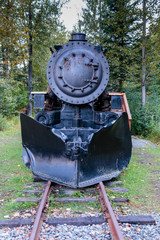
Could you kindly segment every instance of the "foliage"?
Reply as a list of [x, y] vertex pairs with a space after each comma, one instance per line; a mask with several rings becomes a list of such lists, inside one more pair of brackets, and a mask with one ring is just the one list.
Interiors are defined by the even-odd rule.
[[154, 137], [157, 139], [160, 133], [158, 130], [160, 126], [160, 97], [155, 91], [153, 94], [153, 92], [147, 95], [147, 100], [146, 104], [144, 108], [141, 107], [141, 96], [140, 87], [133, 87], [131, 88], [126, 90], [127, 97], [129, 104], [132, 116], [132, 134], [135, 135], [151, 136], [154, 132]]
[[5, 116], [9, 117], [17, 114], [19, 109], [23, 108], [27, 103], [27, 94], [22, 83], [22, 82], [12, 79], [0, 79], [0, 111], [3, 116]]
[[146, 1], [146, 10], [147, 32], [145, 40], [145, 47], [146, 51], [145, 62], [146, 68], [145, 75], [147, 95], [146, 98], [147, 100], [145, 108], [141, 107], [142, 97], [141, 91], [142, 85], [142, 26], [143, 14], [142, 5], [143, 1], [119, 0], [98, 0], [94, 1], [90, 0], [86, 0], [86, 7], [83, 11], [83, 19], [79, 21], [78, 26], [79, 30], [85, 31], [87, 34], [87, 38], [94, 44], [101, 45], [106, 49], [105, 54], [110, 66], [110, 80], [108, 86], [107, 85], [109, 91], [126, 91], [132, 115], [132, 133], [140, 135], [148, 135], [152, 136], [155, 132], [158, 139], [159, 133], [155, 129], [159, 129], [160, 117], [159, 118], [160, 84], [160, 27], [160, 5], [156, 0], [151, 3], [150, 1]]
[[79, 20], [77, 28], [77, 29], [80, 33], [81, 31], [87, 34], [87, 38], [92, 44], [96, 45], [100, 45], [102, 36], [102, 26], [101, 28], [102, 21], [101, 16], [102, 18], [102, 13], [106, 11], [106, 5], [105, 1], [97, 0], [87, 0], [86, 3], [86, 8], [83, 9], [83, 20]]
[[131, 71], [128, 66], [130, 65], [133, 60], [134, 56], [132, 52], [133, 47], [132, 44], [138, 36], [137, 31], [138, 26], [137, 24], [138, 16], [137, 1], [123, 0], [125, 1], [109, 1], [111, 0], [103, 1], [104, 0], [93, 1], [87, 0], [87, 9], [83, 9], [83, 20], [78, 22], [80, 26], [86, 32], [93, 44], [102, 45], [106, 50], [105, 54], [109, 63], [110, 67], [110, 76], [109, 89], [113, 91], [122, 91], [122, 82], [127, 81]]
[[[54, 44], [63, 44], [66, 37], [66, 32], [64, 27], [59, 20], [61, 12], [61, 7], [65, 1], [50, 1], [46, 0], [42, 2], [43, 1], [36, 1], [32, 0], [31, 6], [32, 18], [32, 29], [29, 29], [30, 33], [32, 36], [32, 42], [33, 52], [32, 56], [33, 68], [33, 89], [38, 90], [45, 90], [47, 87], [46, 71], [49, 58], [51, 54], [49, 47], [53, 47]], [[28, 12], [28, 4], [26, 10]]]
[[[0, 84], [0, 93], [1, 97], [0, 102], [0, 110], [3, 115], [8, 116], [18, 113], [17, 110], [23, 108], [27, 105], [28, 87], [28, 79], [29, 47], [28, 49], [29, 41], [29, 36], [32, 35], [32, 46], [33, 50], [32, 59], [33, 65], [32, 69], [33, 73], [33, 89], [37, 90], [44, 90], [47, 88], [46, 73], [47, 62], [51, 54], [49, 50], [49, 47], [55, 44], [59, 44], [63, 43], [66, 36], [66, 32], [59, 20], [61, 12], [61, 6], [66, 2], [65, 0], [53, 1], [47, 1], [33, 0], [25, 1], [14, 0], [12, 1], [1, 1], [2, 7], [1, 5], [0, 28], [0, 57], [1, 65], [0, 73], [1, 77]], [[32, 29], [30, 29], [29, 20], [29, 5], [31, 5]]]
[[81, 191], [78, 191], [74, 193], [73, 192], [72, 197], [82, 197], [83, 195]]

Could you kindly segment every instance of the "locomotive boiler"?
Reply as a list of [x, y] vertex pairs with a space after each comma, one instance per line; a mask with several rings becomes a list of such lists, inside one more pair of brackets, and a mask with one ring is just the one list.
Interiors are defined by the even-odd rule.
[[107, 86], [109, 78], [109, 66], [100, 46], [94, 46], [86, 40], [85, 34], [81, 33], [74, 33], [71, 40], [62, 46], [58, 45], [54, 46], [55, 50], [52, 55], [48, 63], [47, 72], [48, 82], [49, 86], [46, 93], [34, 93], [34, 100], [35, 108], [42, 109], [36, 114], [35, 119], [21, 113], [21, 122], [23, 153], [23, 160], [26, 166], [32, 170], [33, 174], [43, 179], [67, 186], [77, 188], [88, 186], [105, 180], [109, 180], [119, 175], [123, 169], [127, 167], [131, 157], [131, 136], [128, 121], [128, 117], [123, 105], [123, 94], [112, 94], [107, 92]]

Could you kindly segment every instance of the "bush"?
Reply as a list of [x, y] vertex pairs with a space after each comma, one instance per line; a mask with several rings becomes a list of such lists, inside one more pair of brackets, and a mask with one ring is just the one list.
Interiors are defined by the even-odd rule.
[[146, 98], [146, 104], [144, 108], [142, 108], [141, 103], [141, 89], [136, 87], [127, 91], [126, 92], [128, 101], [132, 116], [132, 134], [136, 135], [149, 136], [159, 136], [160, 132], [160, 98], [158, 94], [159, 93], [150, 93]]
[[27, 92], [21, 82], [18, 82], [13, 79], [0, 79], [0, 111], [2, 115], [7, 117], [8, 118], [13, 117], [11, 116], [18, 115], [19, 113], [19, 109], [24, 108], [27, 104]]

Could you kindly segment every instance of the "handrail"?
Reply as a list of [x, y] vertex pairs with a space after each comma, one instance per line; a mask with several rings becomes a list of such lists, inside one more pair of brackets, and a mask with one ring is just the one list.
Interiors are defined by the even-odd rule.
[[111, 92], [110, 91], [109, 96], [122, 96], [122, 111], [126, 112], [128, 116], [129, 126], [130, 130], [131, 128], [131, 122], [132, 118], [128, 103], [126, 95], [123, 91], [123, 93], [119, 92]]

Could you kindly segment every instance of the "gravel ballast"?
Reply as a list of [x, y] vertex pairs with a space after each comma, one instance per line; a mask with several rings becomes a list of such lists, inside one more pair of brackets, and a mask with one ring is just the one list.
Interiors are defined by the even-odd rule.
[[[82, 226], [76, 227], [78, 226], [65, 225], [67, 224], [61, 225], [57, 225], [56, 227], [47, 225], [48, 224], [43, 223], [40, 239], [43, 240], [55, 240], [53, 239], [60, 240], [69, 239], [88, 240], [92, 239], [96, 240], [101, 240], [106, 239], [111, 240], [112, 238], [110, 233], [110, 229], [108, 224], [106, 223], [94, 225]], [[122, 224], [120, 227], [123, 235], [126, 240], [160, 240], [160, 214], [157, 215], [153, 215], [156, 221], [156, 225], [140, 225]], [[29, 239], [30, 233], [32, 226], [27, 226], [22, 227], [1, 229], [0, 232], [0, 239], [2, 240], [6, 240], [19, 239], [17, 240]]]

